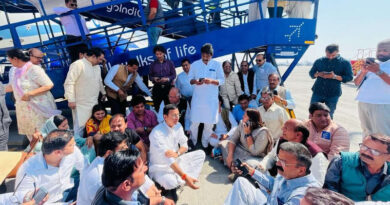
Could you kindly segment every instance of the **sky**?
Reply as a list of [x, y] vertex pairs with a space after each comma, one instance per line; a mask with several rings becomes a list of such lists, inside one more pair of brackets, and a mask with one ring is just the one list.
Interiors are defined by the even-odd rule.
[[335, 43], [339, 45], [340, 55], [348, 59], [355, 59], [357, 54], [358, 49], [371, 48], [375, 50], [377, 43], [382, 40], [390, 38], [390, 0], [320, 0], [319, 7], [316, 34], [317, 32], [318, 38], [315, 42], [315, 45], [309, 47], [302, 59], [302, 60], [313, 61], [318, 58], [325, 55], [325, 48], [328, 44]]
[[[371, 49], [375, 51], [376, 46], [379, 41], [390, 38], [390, 0], [320, 0], [319, 5], [318, 17], [316, 34], [318, 35], [318, 39], [315, 41], [315, 45], [310, 46], [308, 50], [303, 57], [301, 62], [306, 61], [312, 62], [325, 54], [325, 48], [328, 44], [335, 43], [340, 46], [340, 55], [348, 59], [356, 59], [358, 51], [358, 49]], [[2, 11], [0, 14], [1, 24], [5, 23], [4, 15]]]

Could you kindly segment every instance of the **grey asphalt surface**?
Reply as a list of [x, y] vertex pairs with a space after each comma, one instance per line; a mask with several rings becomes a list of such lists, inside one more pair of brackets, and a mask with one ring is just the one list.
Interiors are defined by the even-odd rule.
[[[227, 177], [229, 173], [228, 169], [224, 167], [222, 163], [216, 160], [207, 157], [200, 175], [199, 180], [200, 189], [194, 190], [188, 187], [184, 187], [183, 191], [179, 193], [179, 200], [177, 204], [182, 205], [205, 205], [207, 204], [218, 205], [223, 203], [232, 186]], [[356, 87], [351, 83], [343, 84], [343, 94], [340, 98], [334, 117], [334, 121], [346, 128], [349, 132], [351, 140], [351, 147], [350, 151], [358, 151], [358, 143], [360, 143], [362, 139], [362, 134], [357, 109], [357, 103], [354, 99], [356, 95]], [[311, 87], [315, 81], [310, 78], [308, 74], [310, 67], [297, 66], [294, 70], [286, 82], [285, 85], [291, 92], [297, 106], [296, 107], [295, 111], [297, 118], [303, 120], [307, 119], [309, 115], [308, 110], [311, 94]], [[10, 138], [9, 141], [10, 149], [19, 149], [23, 141], [24, 137], [17, 134], [17, 130], [14, 112], [11, 112], [14, 121], [11, 126]], [[64, 110], [64, 113], [71, 122], [71, 116], [69, 110]], [[284, 73], [284, 69], [281, 67], [281, 73]]]

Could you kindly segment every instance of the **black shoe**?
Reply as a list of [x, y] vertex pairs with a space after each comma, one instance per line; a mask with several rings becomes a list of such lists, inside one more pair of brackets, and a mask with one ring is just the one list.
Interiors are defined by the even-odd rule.
[[213, 147], [209, 145], [207, 145], [209, 146], [205, 148], [202, 146], [204, 151], [206, 155], [211, 155]]
[[178, 199], [177, 192], [176, 193], [177, 189], [165, 190], [166, 189], [162, 190], [161, 194], [167, 198], [172, 200], [176, 203]]

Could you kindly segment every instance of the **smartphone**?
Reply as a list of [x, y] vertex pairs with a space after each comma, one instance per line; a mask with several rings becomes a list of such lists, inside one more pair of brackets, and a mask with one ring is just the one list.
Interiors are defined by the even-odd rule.
[[242, 163], [240, 159], [236, 159], [233, 165], [237, 168], [243, 172], [242, 175], [245, 176], [249, 174], [249, 173], [248, 169], [244, 166], [242, 166], [241, 167]]
[[43, 201], [46, 196], [47, 196], [48, 192], [44, 187], [40, 187], [42, 188], [39, 188], [37, 192], [33, 198], [35, 201], [35, 205], [37, 205], [42, 201]]
[[197, 81], [201, 82], [205, 79], [203, 78], [199, 78], [199, 80]]
[[376, 63], [375, 62], [375, 58], [369, 57], [367, 58], [366, 59], [366, 64]]

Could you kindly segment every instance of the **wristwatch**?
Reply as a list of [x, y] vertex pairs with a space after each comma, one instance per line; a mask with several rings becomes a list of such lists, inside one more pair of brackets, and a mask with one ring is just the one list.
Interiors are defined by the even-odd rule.
[[381, 75], [385, 73], [383, 70], [380, 70], [375, 73], [375, 74], [379, 76], [380, 75]]
[[337, 79], [337, 75], [335, 73], [332, 78], [333, 79]]
[[253, 134], [245, 134], [245, 138], [247, 138]]
[[148, 128], [145, 126], [144, 129], [145, 133], [146, 132]]

